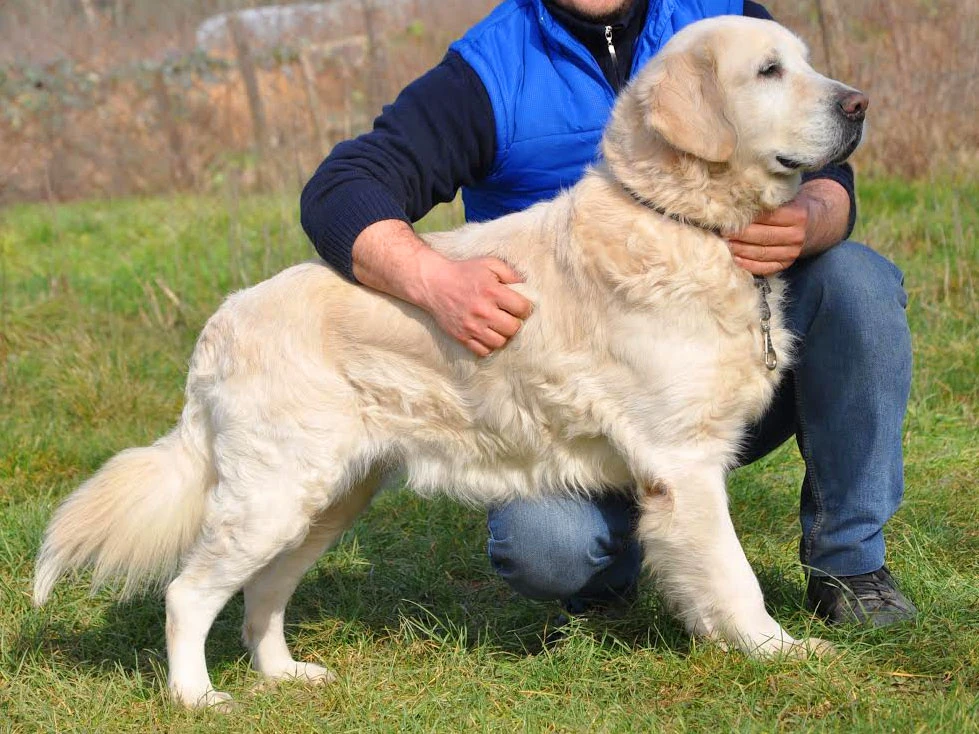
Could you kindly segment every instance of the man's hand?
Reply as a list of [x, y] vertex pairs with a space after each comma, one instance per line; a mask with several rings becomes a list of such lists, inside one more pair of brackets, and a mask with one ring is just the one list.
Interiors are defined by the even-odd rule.
[[800, 195], [783, 206], [762, 215], [740, 232], [731, 235], [728, 239], [729, 248], [736, 263], [753, 274], [760, 275], [769, 275], [788, 268], [801, 255], [806, 242], [810, 211], [807, 197]]
[[355, 277], [363, 284], [418, 306], [430, 313], [441, 328], [478, 356], [486, 356], [505, 345], [531, 313], [532, 303], [506, 285], [521, 282], [520, 276], [501, 260], [489, 257], [459, 261], [451, 260], [436, 252], [417, 236], [409, 225], [399, 220], [381, 220], [364, 229], [355, 241], [352, 254]]
[[830, 179], [814, 179], [803, 184], [795, 198], [781, 207], [762, 215], [742, 231], [727, 236], [729, 247], [735, 262], [753, 274], [769, 275], [788, 268], [796, 259], [817, 254], [839, 243], [846, 234], [849, 214], [850, 200], [847, 191], [838, 183]]
[[478, 356], [483, 357], [504, 346], [517, 332], [531, 312], [532, 304], [525, 298], [507, 286], [521, 281], [520, 276], [501, 260], [489, 257], [455, 262], [444, 258], [435, 259], [425, 257], [422, 262], [419, 297], [420, 303], [435, 319], [441, 328]]

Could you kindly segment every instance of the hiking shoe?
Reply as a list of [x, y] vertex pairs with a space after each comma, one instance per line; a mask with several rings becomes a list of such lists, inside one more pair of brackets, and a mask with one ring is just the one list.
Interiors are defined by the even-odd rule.
[[563, 611], [550, 620], [540, 636], [540, 640], [542, 648], [547, 649], [552, 649], [564, 643], [568, 636], [572, 618]]
[[917, 614], [917, 608], [897, 588], [886, 566], [874, 572], [853, 576], [836, 577], [809, 575], [806, 595], [807, 608], [830, 624], [858, 624], [879, 627], [912, 620]]
[[626, 617], [638, 598], [638, 584], [634, 583], [622, 591], [609, 591], [600, 598], [586, 598], [578, 597], [560, 602], [560, 613], [551, 619], [541, 638], [543, 646], [548, 649], [562, 643], [566, 638], [574, 618], [598, 621], [617, 621]]

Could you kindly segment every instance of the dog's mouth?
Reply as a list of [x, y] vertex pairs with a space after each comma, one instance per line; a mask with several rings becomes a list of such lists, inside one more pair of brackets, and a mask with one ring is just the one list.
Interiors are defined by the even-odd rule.
[[824, 159], [815, 161], [798, 159], [785, 155], [776, 155], [775, 160], [785, 173], [790, 173], [802, 170], [817, 170], [829, 164], [840, 164], [847, 160], [853, 153], [859, 145], [862, 135], [862, 131], [858, 131], [850, 136], [848, 140]]
[[832, 158], [831, 162], [835, 164], [841, 163], [849, 158], [860, 144], [862, 137], [862, 126], [856, 132], [852, 134], [850, 138], [837, 155]]

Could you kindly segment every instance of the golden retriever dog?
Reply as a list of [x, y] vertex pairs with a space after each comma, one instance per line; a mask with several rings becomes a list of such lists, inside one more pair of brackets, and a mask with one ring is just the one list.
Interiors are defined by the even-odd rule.
[[34, 601], [42, 605], [64, 571], [91, 566], [94, 584], [121, 577], [125, 593], [150, 580], [165, 584], [170, 692], [187, 707], [219, 704], [230, 698], [211, 685], [205, 661], [205, 639], [215, 617], [233, 594], [244, 588], [244, 637], [256, 669], [267, 677], [329, 681], [334, 675], [319, 665], [293, 660], [283, 632], [285, 606], [302, 576], [369, 503], [383, 472], [400, 465], [417, 493], [443, 492], [480, 505], [561, 493], [634, 492], [641, 512], [636, 529], [657, 587], [690, 632], [757, 656], [819, 652], [829, 646], [817, 640], [796, 640], [771, 617], [729, 517], [725, 481], [747, 424], [762, 414], [791, 359], [792, 341], [780, 318], [783, 287], [774, 276], [768, 292], [734, 262], [719, 231], [736, 230], [795, 196], [802, 171], [846, 158], [860, 141], [865, 97], [813, 71], [802, 41], [774, 22], [724, 16], [697, 23], [678, 33], [620, 95], [603, 139], [601, 159], [574, 188], [518, 214], [426, 237], [432, 247], [452, 258], [499, 257], [523, 274], [527, 282], [513, 286], [534, 302], [535, 310], [507, 348], [478, 359], [444, 333], [419, 309], [346, 281], [320, 262], [304, 263], [228, 298], [204, 328], [191, 358], [185, 405], [177, 428], [150, 446], [122, 451], [62, 503], [49, 526], [37, 562]]

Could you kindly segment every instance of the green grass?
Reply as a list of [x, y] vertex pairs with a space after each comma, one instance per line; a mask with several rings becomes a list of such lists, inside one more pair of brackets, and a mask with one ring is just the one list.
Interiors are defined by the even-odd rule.
[[[186, 363], [198, 330], [226, 292], [253, 282], [310, 253], [297, 225], [294, 199], [160, 199], [12, 208], [3, 213], [0, 234], [0, 731], [600, 731], [701, 730], [979, 731], [979, 511], [977, 430], [979, 353], [977, 184], [875, 182], [863, 185], [860, 236], [893, 258], [906, 272], [917, 368], [906, 434], [908, 501], [889, 527], [890, 564], [922, 613], [916, 624], [882, 632], [828, 629], [811, 621], [802, 608], [803, 584], [795, 557], [800, 462], [790, 447], [731, 477], [734, 520], [776, 616], [792, 632], [811, 632], [835, 641], [845, 654], [837, 660], [759, 663], [688, 639], [648, 590], [624, 620], [579, 622], [564, 645], [542, 651], [539, 637], [554, 609], [517, 598], [494, 576], [485, 557], [484, 515], [445, 501], [426, 503], [405, 492], [385, 492], [339, 546], [306, 577], [290, 607], [288, 637], [298, 657], [323, 662], [339, 673], [339, 682], [323, 689], [291, 685], [258, 692], [238, 638], [242, 609], [237, 599], [219, 616], [206, 649], [214, 681], [240, 702], [234, 715], [177, 710], [165, 698], [164, 612], [156, 596], [119, 603], [107, 591], [90, 598], [83, 581], [63, 582], [44, 610], [30, 608], [31, 563], [54, 505], [112, 454], [129, 445], [145, 444], [169, 428], [180, 410]], [[442, 210], [440, 227], [455, 215]]]

